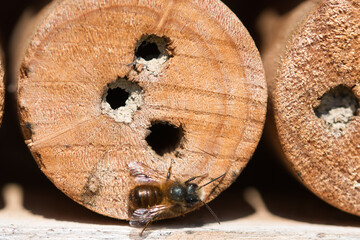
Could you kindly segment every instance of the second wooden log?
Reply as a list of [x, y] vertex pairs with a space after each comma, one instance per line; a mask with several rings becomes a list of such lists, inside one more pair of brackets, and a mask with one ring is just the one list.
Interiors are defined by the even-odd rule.
[[28, 42], [20, 67], [18, 97], [21, 122], [27, 144], [40, 168], [55, 185], [75, 201], [101, 214], [122, 219], [129, 219], [129, 194], [136, 184], [134, 177], [130, 173], [129, 164], [139, 161], [165, 177], [171, 164], [171, 178], [185, 180], [195, 176], [204, 176], [202, 181], [206, 182], [225, 173], [218, 186], [212, 184], [204, 187], [204, 201], [210, 201], [234, 181], [248, 162], [261, 136], [265, 116], [267, 95], [262, 63], [258, 52], [250, 36], [239, 20], [227, 7], [217, 0], [195, 1], [153, 0], [141, 1], [103, 1], [66, 0], [54, 2], [43, 14]]
[[313, 192], [325, 201], [342, 210], [360, 216], [360, 130], [359, 103], [360, 93], [359, 89], [360, 57], [360, 5], [358, 1], [346, 0], [327, 0], [320, 1], [306, 1], [291, 13], [281, 18], [272, 13], [264, 14], [261, 24], [265, 43], [263, 51], [264, 63], [268, 79], [271, 111], [271, 116], [267, 129], [271, 134], [271, 141], [276, 142], [282, 153], [286, 164], [298, 179]]

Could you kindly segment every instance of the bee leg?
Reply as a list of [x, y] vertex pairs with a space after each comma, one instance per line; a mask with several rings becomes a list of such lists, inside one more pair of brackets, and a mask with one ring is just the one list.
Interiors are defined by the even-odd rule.
[[152, 222], [156, 220], [156, 219], [159, 215], [159, 214], [155, 216], [153, 218], [147, 222], [142, 230], [139, 235], [141, 238], [142, 236], [142, 235], [145, 230]]
[[172, 160], [168, 170], [167, 175], [166, 181], [168, 181], [169, 180], [171, 176], [171, 172], [172, 166], [173, 161]]

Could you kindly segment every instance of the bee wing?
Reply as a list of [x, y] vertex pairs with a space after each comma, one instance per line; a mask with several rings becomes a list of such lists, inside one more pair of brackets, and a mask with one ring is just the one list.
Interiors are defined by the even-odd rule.
[[135, 210], [132, 215], [130, 219], [130, 226], [142, 226], [149, 222], [149, 221], [153, 220], [166, 210], [170, 208], [170, 206], [162, 205], [156, 205], [150, 208], [140, 208]]
[[166, 181], [166, 177], [161, 175], [156, 171], [152, 169], [146, 165], [142, 163], [138, 162], [130, 162], [128, 165], [128, 166], [130, 170], [130, 174], [135, 177], [135, 181], [139, 182], [140, 183], [149, 183], [153, 182]]

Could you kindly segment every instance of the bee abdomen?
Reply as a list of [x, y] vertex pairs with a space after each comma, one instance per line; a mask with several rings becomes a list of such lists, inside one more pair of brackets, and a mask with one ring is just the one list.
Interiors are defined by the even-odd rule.
[[159, 187], [155, 186], [147, 185], [140, 185], [142, 186], [138, 186], [133, 189], [130, 195], [130, 200], [134, 208], [148, 208], [159, 204], [162, 202], [163, 196], [161, 191]]

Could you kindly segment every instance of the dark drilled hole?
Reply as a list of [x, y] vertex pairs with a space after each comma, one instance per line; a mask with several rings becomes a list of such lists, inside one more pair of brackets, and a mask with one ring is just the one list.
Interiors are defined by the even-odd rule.
[[112, 89], [110, 88], [107, 93], [106, 100], [110, 105], [113, 110], [114, 108], [114, 110], [118, 108], [126, 105], [126, 101], [129, 97], [129, 93], [123, 89], [121, 88], [116, 88]]
[[184, 135], [184, 131], [182, 127], [177, 127], [173, 125], [168, 122], [161, 122], [157, 121], [152, 123], [149, 129], [150, 133], [146, 138], [146, 140], [149, 145], [158, 155], [162, 156], [166, 153], [172, 152], [179, 146], [182, 139]]
[[136, 46], [135, 51], [135, 58], [137, 59], [141, 58], [145, 60], [145, 61], [149, 61], [155, 59], [160, 59], [162, 56], [166, 56], [166, 60], [167, 59], [171, 57], [170, 51], [171, 52], [169, 45], [170, 45], [170, 39], [164, 36], [161, 37], [153, 34], [149, 35], [146, 34], [141, 37]]
[[140, 57], [146, 60], [147, 61], [149, 61], [155, 58], [159, 58], [160, 54], [161, 54], [159, 49], [156, 43], [150, 42], [144, 40], [138, 48], [135, 54], [136, 57]]

